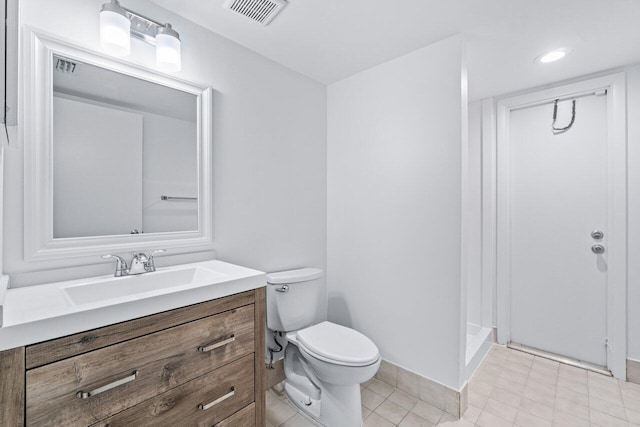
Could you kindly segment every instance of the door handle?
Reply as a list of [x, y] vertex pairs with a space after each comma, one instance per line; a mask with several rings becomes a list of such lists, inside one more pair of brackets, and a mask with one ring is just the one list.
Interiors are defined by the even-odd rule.
[[591, 237], [595, 240], [602, 240], [604, 236], [604, 234], [602, 231], [598, 230], [595, 230], [591, 232]]
[[603, 245], [597, 244], [591, 247], [592, 252], [596, 253], [597, 254], [601, 254], [605, 252], [605, 248]]

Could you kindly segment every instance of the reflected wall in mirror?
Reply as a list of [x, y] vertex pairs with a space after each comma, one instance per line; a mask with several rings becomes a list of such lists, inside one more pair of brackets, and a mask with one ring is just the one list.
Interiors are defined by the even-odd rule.
[[53, 188], [53, 239], [64, 238], [186, 231], [198, 230], [198, 172], [197, 95], [185, 92], [77, 60], [54, 54], [52, 62], [53, 92], [52, 126]]
[[24, 260], [28, 262], [74, 258], [93, 260], [105, 253], [145, 251], [166, 247], [172, 254], [213, 250], [212, 201], [212, 87], [187, 81], [126, 61], [122, 61], [30, 29], [25, 29], [23, 67], [25, 71], [22, 99], [24, 119], [21, 123], [24, 145]]

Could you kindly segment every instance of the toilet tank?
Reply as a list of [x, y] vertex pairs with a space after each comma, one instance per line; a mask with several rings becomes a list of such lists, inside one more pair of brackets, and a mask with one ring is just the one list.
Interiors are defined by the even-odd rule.
[[304, 268], [267, 274], [267, 290], [266, 294], [267, 318], [267, 327], [272, 330], [287, 332], [297, 330], [309, 326], [314, 322], [318, 307], [321, 303], [324, 296], [322, 292], [322, 281], [323, 271], [315, 268]]

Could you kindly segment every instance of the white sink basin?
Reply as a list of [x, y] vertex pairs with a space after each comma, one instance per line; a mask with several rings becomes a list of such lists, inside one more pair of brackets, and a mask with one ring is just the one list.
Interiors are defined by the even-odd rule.
[[197, 266], [188, 268], [160, 270], [152, 273], [106, 279], [95, 279], [87, 282], [59, 288], [73, 305], [80, 305], [115, 299], [132, 296], [140, 296], [148, 293], [152, 294], [165, 293], [161, 291], [171, 288], [196, 286], [207, 283], [211, 284], [219, 282], [228, 277], [226, 274], [206, 268]]

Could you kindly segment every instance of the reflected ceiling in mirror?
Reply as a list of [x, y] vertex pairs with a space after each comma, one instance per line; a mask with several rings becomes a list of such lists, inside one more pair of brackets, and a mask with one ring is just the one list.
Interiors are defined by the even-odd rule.
[[52, 201], [53, 239], [86, 237], [194, 231], [198, 230], [199, 161], [198, 156], [198, 99], [196, 95], [88, 63], [54, 54], [52, 60], [53, 93], [52, 104], [52, 169], [53, 187]]

